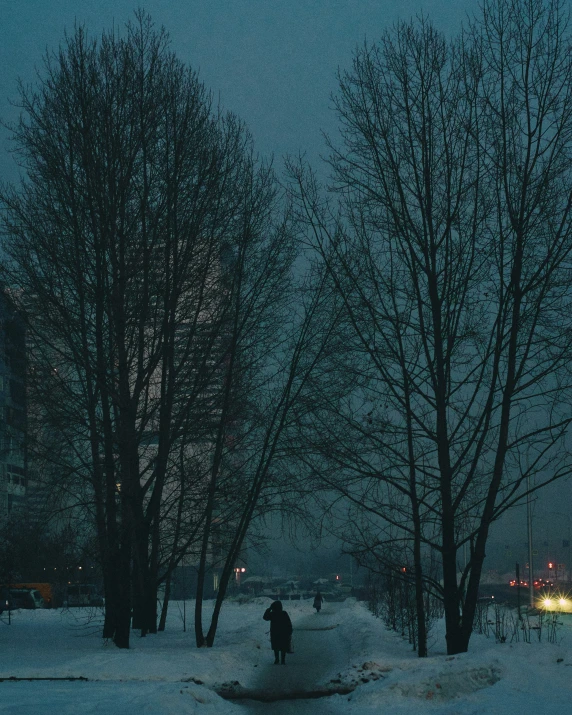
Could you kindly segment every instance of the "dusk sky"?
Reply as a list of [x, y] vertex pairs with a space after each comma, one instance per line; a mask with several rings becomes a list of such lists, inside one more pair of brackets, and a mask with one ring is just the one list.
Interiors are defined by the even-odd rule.
[[[336, 128], [329, 97], [336, 87], [336, 69], [350, 67], [353, 49], [365, 39], [375, 40], [398, 19], [408, 19], [422, 12], [428, 14], [443, 31], [456, 30], [469, 12], [477, 9], [477, 3], [468, 0], [264, 0], [150, 0], [142, 5], [158, 26], [163, 25], [171, 36], [173, 48], [181, 60], [200, 71], [200, 76], [223, 107], [236, 113], [247, 123], [254, 137], [256, 149], [263, 155], [275, 154], [277, 169], [284, 154], [303, 152], [314, 162], [323, 148], [321, 130], [331, 132]], [[94, 36], [114, 26], [121, 27], [132, 17], [138, 3], [128, 0], [0, 0], [0, 121], [9, 122], [17, 118], [17, 110], [9, 104], [16, 99], [18, 77], [28, 84], [35, 79], [35, 68], [41, 69], [44, 52], [58, 48], [66, 30], [72, 33], [75, 22], [84, 23]], [[13, 158], [7, 154], [7, 131], [0, 129], [0, 180], [13, 180], [16, 174]]]

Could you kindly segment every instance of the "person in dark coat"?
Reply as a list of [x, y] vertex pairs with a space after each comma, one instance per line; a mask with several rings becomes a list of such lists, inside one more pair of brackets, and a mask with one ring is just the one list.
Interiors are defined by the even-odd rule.
[[318, 590], [315, 597], [313, 602], [313, 606], [316, 610], [319, 613], [324, 599], [319, 590]]
[[[280, 663], [285, 664], [285, 654], [290, 651], [291, 639], [293, 628], [289, 615], [283, 609], [281, 601], [274, 601], [264, 614], [263, 619], [270, 622], [270, 633], [271, 647], [274, 651], [275, 659], [274, 664]], [[280, 662], [279, 655], [281, 656]]]

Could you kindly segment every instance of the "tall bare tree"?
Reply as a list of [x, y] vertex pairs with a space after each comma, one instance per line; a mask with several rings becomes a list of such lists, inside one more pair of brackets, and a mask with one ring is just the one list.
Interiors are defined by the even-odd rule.
[[[345, 495], [382, 534], [386, 529], [408, 542], [414, 559], [421, 656], [427, 654], [423, 644], [423, 553], [438, 552], [442, 567], [441, 593], [445, 609], [448, 653], [459, 653], [468, 649], [490, 524], [527, 492], [571, 472], [567, 440], [570, 423], [570, 252], [572, 248], [572, 56], [567, 11], [559, 0], [489, 0], [469, 32], [449, 43], [425, 20], [402, 25], [356, 52], [352, 70], [342, 74], [335, 104], [341, 124], [341, 142], [331, 142], [332, 196], [339, 208], [329, 210], [304, 168], [292, 167], [302, 212], [314, 233], [314, 245], [328, 265], [332, 281], [345, 306], [345, 326], [338, 366], [333, 365], [331, 383], [321, 388], [321, 411], [314, 417], [312, 450], [328, 460], [321, 468], [330, 487]], [[459, 548], [469, 549], [467, 564], [460, 565]], [[346, 392], [335, 389], [341, 378]]]
[[[209, 487], [213, 497], [235, 505], [227, 522], [225, 549], [216, 600], [207, 635], [203, 634], [201, 592], [197, 593], [195, 623], [197, 645], [213, 646], [220, 612], [235, 565], [253, 524], [272, 509], [291, 510], [287, 500], [292, 493], [303, 494], [305, 485], [291, 481], [290, 469], [293, 457], [291, 445], [299, 414], [311, 395], [311, 381], [325, 360], [331, 332], [335, 324], [326, 276], [321, 263], [310, 266], [307, 276], [298, 265], [298, 279], [287, 289], [282, 271], [275, 266], [267, 273], [268, 262], [262, 265], [257, 261], [237, 299], [237, 314], [242, 320], [231, 330], [233, 359], [229, 359], [228, 384], [237, 381], [234, 397], [242, 406], [236, 418], [229, 421], [221, 411], [221, 428], [226, 424], [225, 439], [220, 446], [220, 466], [217, 474], [213, 471]], [[282, 305], [282, 321], [277, 324], [276, 300]], [[264, 319], [270, 307], [274, 322]], [[262, 312], [257, 306], [261, 298], [266, 306]], [[202, 563], [205, 559], [206, 537], [203, 543]], [[244, 330], [253, 321], [258, 327]], [[264, 291], [252, 289], [265, 284]], [[217, 486], [224, 474], [226, 479]], [[244, 371], [250, 377], [244, 380]]]
[[[156, 630], [157, 585], [163, 576], [161, 552], [165, 503], [175, 495], [174, 479], [184, 486], [187, 510], [197, 504], [205, 469], [189, 474], [188, 468], [207, 444], [216, 442], [217, 414], [224, 399], [229, 325], [235, 318], [235, 289], [225, 276], [225, 255], [247, 250], [254, 256], [255, 236], [268, 229], [277, 200], [271, 171], [256, 162], [248, 133], [236, 117], [213, 112], [209, 95], [196, 76], [170, 53], [165, 31], [156, 31], [148, 17], [139, 12], [123, 36], [110, 32], [90, 41], [84, 28], [78, 28], [57, 53], [48, 57], [37, 87], [21, 89], [22, 117], [13, 134], [26, 174], [20, 186], [3, 189], [5, 280], [17, 289], [29, 323], [31, 365], [41, 378], [32, 382], [41, 416], [64, 446], [57, 454], [83, 486], [97, 528], [106, 594], [105, 636], [128, 648], [131, 607], [142, 634]], [[275, 266], [293, 259], [293, 238], [278, 231]], [[197, 520], [209, 529], [209, 509]], [[49, 439], [43, 439], [44, 454], [50, 455]], [[192, 529], [180, 541], [194, 539]], [[256, 257], [269, 261], [263, 251]]]

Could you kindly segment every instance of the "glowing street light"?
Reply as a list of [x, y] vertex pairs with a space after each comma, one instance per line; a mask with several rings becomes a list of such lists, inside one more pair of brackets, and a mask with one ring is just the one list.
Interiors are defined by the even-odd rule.
[[235, 567], [234, 570], [235, 574], [235, 578], [237, 587], [240, 587], [242, 573], [243, 575], [246, 571], [246, 567]]

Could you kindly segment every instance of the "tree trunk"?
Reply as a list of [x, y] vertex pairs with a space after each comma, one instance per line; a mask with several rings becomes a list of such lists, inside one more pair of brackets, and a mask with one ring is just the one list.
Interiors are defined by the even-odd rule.
[[420, 539], [418, 525], [415, 525], [414, 548], [414, 555], [415, 597], [416, 613], [418, 636], [418, 653], [419, 657], [427, 657], [428, 653], [427, 642], [427, 625], [424, 599], [423, 576], [421, 557], [421, 541]]
[[456, 561], [457, 557], [455, 545], [451, 544], [450, 546], [444, 548], [442, 555], [443, 563], [443, 590], [444, 592], [443, 601], [445, 613], [446, 631], [447, 653], [453, 655], [458, 653], [465, 652], [467, 648], [462, 637], [461, 624], [460, 604], [457, 580]]
[[206, 562], [210, 529], [211, 516], [207, 512], [207, 518], [205, 524], [205, 529], [197, 574], [197, 583], [195, 601], [194, 623], [196, 646], [199, 648], [205, 646], [205, 640], [202, 622], [202, 611], [206, 569]]
[[172, 577], [172, 573], [169, 572], [166, 578], [165, 585], [165, 589], [164, 596], [158, 628], [158, 632], [164, 632], [166, 625], [166, 621], [170, 597]]

